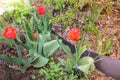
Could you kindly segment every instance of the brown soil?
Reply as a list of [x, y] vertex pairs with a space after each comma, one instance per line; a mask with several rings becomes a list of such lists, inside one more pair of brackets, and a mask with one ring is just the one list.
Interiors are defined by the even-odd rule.
[[104, 76], [106, 75], [102, 73], [98, 70], [96, 70], [92, 72], [90, 76], [90, 79], [93, 80], [114, 80], [110, 77]]
[[[30, 74], [31, 75], [32, 74], [32, 70], [24, 72], [26, 73], [24, 74], [23, 74], [20, 72], [9, 67], [7, 66], [12, 66], [16, 68], [14, 69], [17, 69], [17, 65], [11, 63], [5, 62], [7, 61], [0, 60], [0, 80], [31, 80]], [[0, 53], [8, 56], [15, 56], [16, 54], [16, 50], [13, 48], [9, 47], [6, 45], [4, 44], [6, 43], [0, 42]]]
[[12, 69], [5, 65], [0, 65], [0, 80], [33, 80], [31, 79], [32, 71], [32, 70], [24, 72], [26, 73], [24, 74], [23, 74], [18, 71]]

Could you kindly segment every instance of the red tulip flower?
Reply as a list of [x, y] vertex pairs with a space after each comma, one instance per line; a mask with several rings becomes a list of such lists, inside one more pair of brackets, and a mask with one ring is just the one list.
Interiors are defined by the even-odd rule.
[[99, 1], [102, 3], [103, 3], [106, 1], [104, 0]]
[[71, 40], [75, 41], [79, 40], [80, 36], [80, 29], [76, 28], [78, 27], [73, 27], [75, 28], [70, 29], [67, 35], [67, 37]]
[[33, 36], [35, 40], [36, 40], [38, 36], [36, 32], [35, 32]]
[[37, 7], [38, 13], [39, 14], [44, 14], [45, 12], [45, 11], [44, 7], [40, 5], [40, 6]]
[[16, 37], [16, 29], [14, 27], [8, 26], [2, 31], [2, 35], [8, 39], [15, 39]]

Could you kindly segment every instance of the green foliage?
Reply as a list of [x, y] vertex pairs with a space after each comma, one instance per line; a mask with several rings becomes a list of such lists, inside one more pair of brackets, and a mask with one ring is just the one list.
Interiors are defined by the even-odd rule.
[[[92, 71], [93, 71], [95, 67], [94, 64], [94, 59], [88, 56], [81, 58], [80, 58], [82, 54], [86, 49], [86, 45], [87, 46], [91, 47], [87, 40], [85, 43], [83, 36], [76, 47], [76, 53], [72, 54], [68, 46], [65, 45], [61, 43], [61, 40], [52, 40], [51, 37], [51, 31], [50, 31], [52, 24], [50, 23], [59, 23], [65, 27], [71, 25], [78, 24], [79, 27], [79, 25], [83, 25], [81, 30], [84, 29], [85, 33], [90, 34], [92, 31], [96, 36], [98, 38], [98, 27], [96, 27], [95, 22], [100, 18], [101, 14], [104, 9], [108, 12], [111, 10], [111, 3], [109, 3], [109, 0], [106, 0], [104, 4], [106, 5], [102, 6], [98, 4], [98, 0], [44, 0], [43, 2], [48, 5], [53, 6], [55, 12], [53, 12], [54, 16], [51, 17], [49, 14], [39, 15], [37, 14], [35, 10], [37, 10], [30, 4], [24, 4], [23, 0], [19, 0], [18, 2], [14, 2], [7, 6], [12, 6], [14, 10], [7, 11], [6, 10], [2, 16], [1, 15], [3, 21], [0, 21], [0, 32], [2, 32], [3, 28], [7, 24], [18, 26], [17, 36], [15, 40], [9, 40], [5, 38], [0, 34], [0, 40], [1, 40], [5, 43], [10, 46], [15, 46], [17, 51], [17, 56], [15, 57], [9, 57], [5, 55], [0, 54], [0, 59], [4, 59], [4, 60], [12, 62], [20, 66], [20, 71], [24, 73], [25, 71], [30, 65], [37, 68], [45, 66], [49, 61], [49, 57], [61, 46], [68, 56], [67, 60], [60, 59], [60, 61], [65, 68], [64, 70], [66, 73], [65, 77], [64, 75], [65, 80], [75, 80], [78, 78], [83, 76], [83, 74], [88, 74]], [[40, 69], [40, 75], [46, 79], [47, 80], [52, 80], [56, 79], [60, 80], [64, 79], [60, 76], [63, 76], [63, 71], [60, 70], [60, 66], [58, 63], [57, 65], [53, 62], [48, 63], [49, 67], [45, 67], [42, 69]], [[103, 37], [103, 39], [96, 39], [98, 43], [97, 47], [97, 51], [98, 53], [109, 54], [110, 52], [110, 47], [111, 47], [113, 43], [113, 39], [111, 38], [107, 39]], [[20, 46], [22, 46], [27, 52], [28, 56], [26, 57], [23, 55], [19, 47]], [[36, 41], [33, 37], [35, 31], [38, 35]], [[84, 18], [83, 23], [80, 23], [81, 18]], [[34, 79], [36, 78], [33, 74], [32, 78]], [[25, 40], [20, 39], [22, 35], [22, 38], [25, 38]], [[88, 10], [86, 11], [86, 9], [85, 11], [86, 5]], [[86, 13], [89, 9], [90, 13]], [[75, 67], [77, 67], [77, 70], [75, 70]], [[6, 24], [4, 24], [3, 25], [4, 21]]]
[[[25, 59], [22, 57], [21, 56], [22, 54], [19, 48], [20, 47], [16, 47], [17, 49], [18, 55], [19, 53], [18, 57], [15, 58], [9, 57], [3, 55], [2, 54], [0, 58], [11, 62], [15, 63], [20, 66], [21, 66], [22, 73], [23, 72], [25, 72], [26, 68], [30, 66], [31, 63], [33, 65], [31, 66], [37, 67], [41, 67], [45, 66], [48, 62], [49, 61], [48, 57], [52, 55], [59, 47], [59, 45], [57, 41], [58, 40], [51, 40], [50, 30], [49, 32], [49, 30], [45, 31], [47, 30], [43, 30], [43, 33], [39, 33], [38, 31], [38, 36], [36, 41], [34, 41], [32, 37], [33, 37], [32, 33], [31, 35], [32, 29], [29, 25], [24, 25], [26, 34], [25, 34], [21, 36], [25, 37], [25, 43], [20, 39], [20, 35], [17, 35], [17, 36], [16, 40], [17, 44], [21, 45], [28, 53], [29, 57]], [[8, 42], [11, 40], [7, 40]], [[45, 33], [46, 32], [48, 33]]]
[[108, 15], [112, 10], [112, 5], [113, 7], [112, 2], [111, 0], [105, 0], [104, 4], [100, 7], [103, 7], [103, 11], [107, 13]]
[[[3, 56], [5, 56], [2, 58], [1, 56], [1, 58], [6, 60], [14, 63], [20, 66], [23, 73], [24, 71], [25, 73], [26, 67], [27, 69], [30, 65], [37, 68], [45, 66], [48, 62], [49, 60], [49, 56], [51, 56], [59, 47], [58, 41], [56, 40], [52, 40], [51, 37], [51, 33], [50, 28], [51, 30], [51, 24], [49, 24], [49, 15], [46, 14], [42, 15], [38, 15], [35, 10], [35, 12], [31, 12], [34, 11], [33, 7], [30, 7], [28, 6], [29, 4], [27, 6], [23, 6], [22, 2], [21, 1], [16, 3], [13, 3], [11, 4], [15, 6], [15, 10], [13, 10], [14, 14], [9, 14], [11, 18], [12, 15], [13, 17], [13, 23], [10, 25], [14, 24], [20, 26], [17, 29], [17, 36], [15, 40], [15, 41], [16, 42], [11, 45], [14, 46], [17, 44], [19, 46], [21, 46], [27, 51], [28, 57], [24, 59], [25, 54], [23, 57], [19, 57], [23, 54], [19, 51], [21, 50], [17, 47], [17, 52], [19, 53], [18, 57], [15, 57], [15, 61], [14, 62], [14, 58], [6, 56], [2, 55]], [[10, 40], [8, 40], [1, 35], [0, 37], [2, 41], [3, 40], [5, 39], [6, 43], [10, 43]], [[34, 34], [35, 31], [37, 34], [37, 39], [35, 40], [33, 36]], [[16, 22], [16, 19], [19, 18], [18, 22]], [[23, 38], [24, 38], [24, 40], [20, 39]], [[1, 31], [3, 30], [2, 28]], [[11, 59], [6, 59], [9, 58]], [[19, 62], [15, 62], [17, 61]]]
[[94, 59], [88, 56], [81, 58], [80, 58], [83, 52], [86, 50], [85, 45], [83, 47], [83, 43], [85, 43], [82, 41], [85, 39], [81, 38], [84, 39], [80, 41], [79, 42], [77, 47], [76, 48], [76, 53], [75, 54], [71, 53], [71, 52], [68, 46], [65, 45], [59, 42], [59, 43], [68, 56], [67, 60], [64, 61], [63, 59], [59, 59], [61, 63], [65, 68], [64, 70], [67, 74], [67, 76], [72, 75], [76, 76], [76, 78], [84, 77], [83, 76], [83, 74], [88, 74], [92, 71], [93, 71], [95, 67], [94, 64]]
[[[96, 8], [93, 3], [96, 1], [92, 0], [61, 0], [59, 3], [59, 0], [44, 0], [44, 3], [48, 5], [48, 4], [54, 7], [54, 9], [53, 13], [55, 14], [53, 18], [49, 21], [52, 23], [60, 23], [64, 26], [62, 27], [67, 27], [68, 25], [72, 25], [75, 23], [73, 22], [79, 23], [79, 19], [80, 20], [82, 16], [83, 18], [83, 15], [81, 15], [85, 12], [81, 10], [87, 5], [88, 7], [89, 5], [88, 10], [92, 5], [93, 10], [97, 11], [95, 10], [98, 10], [94, 8]], [[56, 5], [63, 6], [65, 7], [61, 7], [56, 9]], [[94, 19], [95, 18], [97, 18], [96, 15], [95, 16], [93, 13], [92, 17], [94, 15]], [[78, 16], [77, 18], [75, 17]], [[93, 20], [92, 18], [91, 20]], [[78, 22], [76, 22], [77, 20]], [[84, 23], [86, 23], [85, 21]]]
[[43, 3], [45, 4], [55, 6], [53, 7], [57, 10], [62, 10], [64, 8], [65, 4], [65, 0], [44, 0]]
[[[30, 56], [36, 57], [36, 60], [31, 64], [35, 67], [41, 67], [47, 64], [48, 63], [48, 59], [47, 57], [51, 56], [55, 50], [56, 51], [59, 47], [59, 45], [57, 41], [58, 40], [51, 40], [51, 38], [50, 27], [49, 29], [50, 25], [49, 26], [46, 18], [45, 15], [43, 19], [42, 17], [41, 23], [38, 23], [41, 25], [37, 25], [39, 26], [35, 29], [38, 31], [36, 31], [38, 35], [38, 37], [36, 41], [34, 41], [32, 37], [33, 37], [31, 33], [32, 31], [32, 30], [31, 26], [27, 25], [23, 27], [25, 27], [26, 37], [25, 35], [26, 42], [25, 44], [21, 43], [26, 47], [23, 48], [27, 48], [26, 49], [29, 53]], [[41, 27], [41, 29], [38, 29], [38, 27]], [[21, 40], [20, 42], [22, 42]]]
[[108, 39], [105, 41], [105, 45], [104, 46], [105, 50], [103, 51], [106, 51], [102, 54], [109, 54], [110, 53], [110, 49], [113, 43], [113, 39], [111, 38], [112, 39]]
[[50, 21], [50, 23], [59, 23], [60, 22], [63, 26], [63, 28], [74, 23], [73, 20], [75, 17], [75, 11], [73, 9], [69, 8], [68, 8], [67, 12], [66, 10], [64, 14], [62, 13], [59, 14], [59, 16], [53, 17]]
[[36, 41], [34, 41], [33, 36], [31, 33], [32, 32], [32, 28], [31, 28], [30, 24], [28, 24], [24, 26], [25, 28], [26, 35], [25, 36], [26, 42], [25, 44], [20, 41], [21, 40], [17, 38], [20, 43], [21, 44], [22, 44], [24, 48], [29, 52], [27, 53], [31, 56], [29, 57], [34, 57], [35, 59], [33, 63], [32, 61], [32, 65], [35, 67], [40, 67], [45, 66], [48, 62], [49, 61], [48, 57], [52, 55], [54, 51], [55, 51], [59, 48], [59, 44], [58, 44], [57, 40], [51, 40], [51, 38], [50, 27], [49, 29], [50, 25], [48, 25], [47, 19], [44, 15], [44, 18], [41, 19], [41, 23], [38, 24], [41, 24], [37, 26], [42, 27], [44, 28], [38, 29], [38, 27], [35, 29], [38, 31], [36, 31], [38, 35], [38, 37]]
[[91, 33], [92, 31], [97, 37], [98, 35], [98, 29], [96, 25], [95, 24], [95, 23], [98, 19], [100, 16], [100, 14], [102, 10], [102, 8], [91, 6], [90, 8], [90, 12], [86, 14], [82, 14], [85, 16], [85, 22], [84, 29], [85, 29], [87, 34]]
[[113, 43], [113, 37], [107, 38], [106, 39], [106, 34], [110, 34], [108, 32], [110, 31], [106, 30], [103, 37], [101, 38], [97, 38], [96, 42], [97, 40], [97, 48], [96, 52], [104, 55], [109, 54], [110, 54], [110, 48], [112, 47]]
[[[110, 49], [113, 44], [113, 39], [111, 38], [109, 38], [104, 41], [102, 40], [98, 41], [97, 49], [97, 53], [104, 54], [102, 55], [110, 54]], [[104, 43], [104, 44], [103, 45], [103, 43]]]
[[[95, 23], [98, 19], [102, 15], [107, 12], [108, 14], [112, 9], [112, 4], [110, 0], [105, 0], [102, 4], [102, 2], [99, 1], [101, 0], [60, 0], [62, 1], [56, 0], [44, 0], [43, 2], [48, 5], [53, 6], [53, 13], [54, 15], [52, 19], [50, 19], [50, 23], [56, 24], [58, 23], [62, 25], [64, 29], [65, 28], [68, 26], [73, 26], [75, 24], [79, 25], [77, 26], [80, 27], [80, 25], [82, 25], [81, 27], [84, 29], [87, 34], [91, 33], [91, 32], [95, 34], [97, 37], [98, 35], [98, 28], [95, 24]], [[90, 11], [90, 14], [87, 13]], [[57, 7], [58, 5], [59, 7], [59, 8]]]
[[39, 72], [40, 76], [44, 78], [44, 80], [57, 80], [55, 79], [59, 80], [62, 80], [64, 75], [64, 73], [61, 69], [61, 67], [59, 63], [56, 64], [53, 60], [51, 60], [48, 65], [48, 66], [45, 67], [39, 70]]
[[13, 9], [8, 11], [8, 10], [4, 12], [2, 16], [4, 20], [10, 23], [12, 22], [14, 24], [19, 25], [17, 24], [22, 24], [22, 21], [25, 19], [30, 19], [31, 14], [33, 10], [32, 6], [29, 4], [29, 1], [26, 5], [24, 2], [24, 0], [18, 0], [20, 1], [12, 2], [7, 6], [9, 7], [13, 7]]
[[23, 74], [25, 71], [28, 67], [35, 59], [36, 58], [32, 57], [26, 58], [22, 57], [22, 54], [19, 47], [16, 45], [17, 55], [17, 57], [11, 57], [1, 54], [0, 55], [0, 59], [4, 59], [5, 60], [16, 64], [21, 68], [20, 70]]

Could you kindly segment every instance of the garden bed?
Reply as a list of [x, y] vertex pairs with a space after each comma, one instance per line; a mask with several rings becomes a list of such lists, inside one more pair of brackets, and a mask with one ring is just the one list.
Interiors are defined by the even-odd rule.
[[[114, 37], [112, 38], [113, 40], [113, 44], [111, 48], [110, 49], [110, 53], [105, 55], [111, 57], [111, 58], [120, 59], [120, 5], [119, 7], [120, 2], [116, 0], [117, 1], [112, 1], [112, 7], [113, 5], [112, 11], [108, 14], [104, 14], [106, 15], [102, 18], [99, 18], [95, 23], [96, 26], [100, 26], [101, 24], [101, 27], [100, 27], [98, 32], [99, 38], [103, 38], [101, 37], [104, 35], [103, 32], [104, 34], [107, 27], [109, 29], [107, 34], [105, 38], [105, 39], [107, 38]], [[20, 68], [16, 65], [2, 60], [0, 60], [0, 80], [42, 80], [42, 77], [40, 77], [39, 72], [40, 69], [34, 68], [32, 67], [28, 68], [24, 74], [18, 71], [16, 70], [18, 69]], [[103, 73], [102, 73], [98, 70], [93, 71], [91, 74], [88, 75], [88, 76], [90, 80], [114, 80], [111, 77], [107, 76]], [[65, 35], [66, 35], [71, 27], [71, 26], [66, 27], [63, 31], [63, 27], [58, 23], [59, 24], [54, 24], [52, 27], [53, 31], [54, 30], [62, 37], [66, 40], [71, 42], [72, 43]], [[16, 55], [16, 51], [15, 48], [11, 48], [6, 45], [1, 40], [0, 43], [0, 53], [1, 53], [8, 56], [14, 56]], [[59, 49], [55, 52], [54, 51], [53, 58], [54, 56], [54, 61], [57, 65], [58, 61], [58, 58], [67, 59], [68, 56], [66, 54], [63, 50]], [[97, 48], [96, 45], [97, 47], [97, 42], [95, 40], [96, 38], [94, 37], [96, 36], [91, 33], [89, 35], [90, 44], [92, 45], [90, 45], [93, 52], [96, 52]], [[23, 50], [21, 50], [24, 55], [25, 56], [26, 56], [26, 52], [22, 47], [21, 49]], [[76, 23], [73, 25], [77, 26], [78, 24]], [[13, 66], [11, 68], [7, 67], [9, 66]], [[17, 69], [15, 70], [13, 69]]]

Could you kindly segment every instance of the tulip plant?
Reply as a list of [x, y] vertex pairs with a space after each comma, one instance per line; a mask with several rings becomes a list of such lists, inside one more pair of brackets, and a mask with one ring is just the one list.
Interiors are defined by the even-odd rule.
[[[54, 52], [55, 51], [59, 48], [59, 45], [57, 40], [52, 40], [51, 38], [51, 34], [50, 30], [51, 24], [49, 24], [49, 17], [45, 14], [45, 10], [43, 6], [41, 5], [39, 6], [38, 6], [35, 12], [31, 13], [32, 16], [30, 20], [23, 20], [21, 25], [23, 26], [23, 32], [21, 32], [19, 26], [17, 29], [14, 27], [8, 26], [3, 30], [2, 28], [1, 31], [2, 31], [1, 40], [3, 39], [7, 42], [11, 41], [14, 44], [11, 46], [15, 46], [17, 51], [17, 56], [15, 57], [9, 57], [5, 55], [0, 54], [0, 59], [3, 59], [14, 63], [18, 65], [19, 65], [21, 71], [24, 72], [30, 66], [36, 67], [37, 68], [45, 66], [48, 62], [49, 60], [49, 56], [51, 56]], [[22, 46], [22, 48], [24, 48], [27, 53], [27, 55], [23, 55], [20, 48], [18, 47]], [[22, 38], [26, 39], [24, 40], [20, 39]]]
[[72, 53], [69, 48], [69, 47], [59, 42], [59, 43], [63, 49], [67, 54], [68, 55], [68, 59], [65, 61], [62, 59], [60, 59], [60, 61], [65, 68], [66, 69], [64, 69], [67, 74], [68, 78], [69, 77], [73, 75], [77, 77], [75, 78], [78, 78], [82, 76], [84, 72], [85, 75], [88, 74], [95, 69], [94, 63], [94, 59], [88, 56], [84, 57], [81, 58], [82, 53], [86, 50], [85, 46], [87, 45], [84, 45], [84, 37], [81, 37], [81, 40], [79, 40], [80, 38], [80, 33], [81, 33], [80, 29], [79, 29], [75, 27], [71, 29], [70, 29], [67, 35], [68, 38], [74, 42], [78, 42], [78, 45], [74, 44], [76, 45], [76, 53]]

